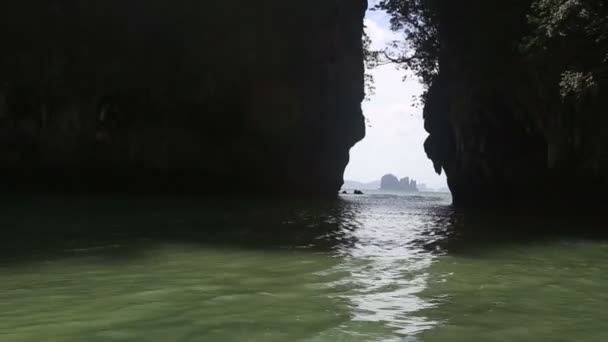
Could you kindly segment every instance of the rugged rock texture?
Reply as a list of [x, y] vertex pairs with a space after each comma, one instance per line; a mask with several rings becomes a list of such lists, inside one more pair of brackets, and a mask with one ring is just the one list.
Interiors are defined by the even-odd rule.
[[[606, 78], [597, 80], [593, 92], [574, 102], [560, 95], [560, 82], [564, 70], [560, 60], [585, 68], [581, 55], [599, 48], [581, 36], [574, 37], [571, 44], [563, 41], [553, 44], [546, 43], [541, 49], [550, 51], [536, 60], [521, 50], [525, 37], [533, 33], [527, 18], [533, 1], [526, 0], [504, 1], [440, 1], [434, 1], [436, 13], [440, 51], [439, 62], [439, 74], [429, 90], [424, 111], [426, 128], [430, 135], [425, 147], [438, 172], [445, 169], [455, 204], [463, 206], [526, 204], [537, 205], [569, 202], [587, 204], [606, 197], [601, 192], [608, 189], [607, 165], [608, 140], [603, 132], [608, 128]], [[563, 2], [564, 7], [578, 2]]]
[[350, 147], [364, 136], [365, 127], [360, 105], [364, 95], [364, 71], [361, 40], [366, 0], [229, 1], [111, 0], [71, 1], [8, 0], [0, 3], [0, 37], [3, 47], [0, 57], [0, 187], [18, 190], [103, 191], [197, 192], [268, 191], [335, 195], [341, 186]]

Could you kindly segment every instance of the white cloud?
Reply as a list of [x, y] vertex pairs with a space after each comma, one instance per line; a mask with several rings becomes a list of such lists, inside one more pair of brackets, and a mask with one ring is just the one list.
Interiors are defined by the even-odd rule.
[[[423, 146], [424, 141], [428, 135], [423, 129], [422, 109], [413, 107], [415, 100], [424, 90], [423, 86], [411, 75], [403, 82], [404, 72], [388, 64], [371, 71], [375, 79], [376, 93], [371, 99], [363, 105], [364, 111], [371, 125], [368, 129], [367, 137], [351, 150], [351, 162], [346, 170], [345, 178], [351, 180], [367, 181], [376, 180], [386, 173], [393, 173], [403, 177], [407, 176], [412, 177], [434, 188], [444, 187], [446, 183], [444, 177], [435, 175], [431, 161], [426, 157]], [[375, 12], [373, 16], [369, 16], [365, 21], [368, 33], [372, 41], [372, 48], [379, 49], [394, 40], [399, 39], [400, 35], [389, 30], [387, 17]]]
[[384, 29], [376, 22], [371, 19], [366, 18], [364, 21], [366, 27], [366, 31], [368, 35], [372, 41], [372, 49], [381, 49], [388, 43], [392, 41], [397, 39], [397, 35], [393, 32], [389, 30]]

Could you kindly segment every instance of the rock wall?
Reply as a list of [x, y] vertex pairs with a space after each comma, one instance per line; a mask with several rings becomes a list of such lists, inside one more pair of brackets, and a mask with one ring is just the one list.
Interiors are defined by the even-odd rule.
[[4, 189], [22, 190], [223, 193], [237, 191], [262, 191], [319, 194], [336, 194], [340, 187], [350, 148], [366, 134], [360, 103], [364, 97], [364, 71], [361, 39], [367, 0], [259, 1], [230, 1], [110, 0], [70, 1], [10, 0], [0, 3], [0, 40], [4, 46], [0, 61], [0, 186]]
[[[607, 127], [608, 95], [605, 90], [606, 80], [600, 80], [593, 94], [574, 104], [560, 96], [560, 80], [563, 70], [558, 67], [566, 52], [580, 55], [595, 48], [583, 45], [584, 39], [579, 37], [574, 40], [579, 46], [560, 44], [564, 52], [550, 53], [536, 60], [522, 51], [522, 44], [533, 29], [527, 19], [533, 2], [528, 0], [502, 1], [467, 1], [434, 1], [437, 11], [440, 49], [439, 74], [429, 90], [424, 111], [425, 127], [430, 134], [425, 147], [438, 172], [445, 171], [456, 205], [465, 206], [528, 205], [537, 206], [561, 203], [586, 205], [605, 201], [602, 191], [608, 189], [606, 147], [608, 143], [603, 132]], [[549, 51], [554, 47], [547, 43], [543, 48]]]

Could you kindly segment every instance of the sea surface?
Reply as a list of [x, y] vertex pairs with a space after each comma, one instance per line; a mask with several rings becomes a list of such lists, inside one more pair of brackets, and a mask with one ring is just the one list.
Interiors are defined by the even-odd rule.
[[0, 199], [0, 342], [35, 341], [413, 341], [608, 341], [608, 243], [605, 218], [601, 215], [565, 213], [559, 217], [510, 213], [460, 213], [451, 208], [449, 194], [386, 194], [374, 192], [362, 196], [346, 195], [335, 201], [245, 198], [233, 199], [101, 197], [25, 197]]

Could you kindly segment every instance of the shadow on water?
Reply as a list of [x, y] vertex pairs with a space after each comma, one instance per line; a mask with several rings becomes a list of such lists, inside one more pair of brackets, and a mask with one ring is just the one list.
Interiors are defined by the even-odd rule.
[[387, 236], [385, 240], [410, 239], [409, 241], [394, 241], [431, 254], [466, 254], [471, 256], [488, 250], [506, 248], [514, 244], [540, 243], [564, 239], [608, 239], [608, 232], [605, 228], [606, 219], [597, 213], [575, 212], [459, 212], [438, 198], [430, 196], [412, 196], [374, 195], [374, 196], [323, 201], [315, 200], [230, 198], [78, 197], [28, 197], [0, 199], [0, 256], [3, 260], [17, 262], [52, 256], [77, 256], [82, 253], [106, 256], [108, 261], [137, 256], [139, 252], [152, 245], [166, 243], [184, 243], [225, 248], [273, 250], [297, 249], [348, 254], [366, 234], [358, 234], [357, 229], [375, 230], [382, 235], [384, 228], [382, 221], [387, 218], [373, 213], [379, 207], [384, 208], [381, 215], [387, 215], [402, 230], [416, 230], [417, 234]]
[[420, 246], [428, 251], [443, 254], [472, 256], [481, 255], [487, 251], [505, 249], [515, 245], [541, 244], [563, 241], [587, 241], [592, 240], [599, 241], [608, 240], [607, 218], [599, 211], [567, 210], [540, 210], [536, 212], [524, 211], [457, 211], [450, 207], [441, 208], [442, 213], [434, 216], [432, 222], [428, 223], [425, 238], [413, 241], [414, 245]]
[[1, 200], [0, 229], [2, 236], [0, 244], [0, 257], [6, 261], [33, 261], [51, 256], [77, 256], [84, 253], [106, 257], [108, 262], [136, 256], [143, 250], [156, 244], [171, 243], [182, 243], [223, 248], [278, 250], [287, 249], [306, 249], [322, 251], [346, 250], [356, 242], [352, 231], [358, 228], [357, 216], [361, 208], [357, 203], [341, 200], [334, 201], [304, 200], [281, 201], [272, 199], [183, 198], [83, 197], [30, 197], [26, 198], [5, 198]]

